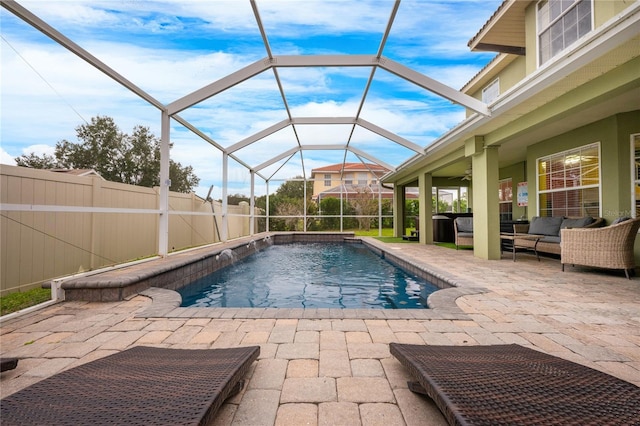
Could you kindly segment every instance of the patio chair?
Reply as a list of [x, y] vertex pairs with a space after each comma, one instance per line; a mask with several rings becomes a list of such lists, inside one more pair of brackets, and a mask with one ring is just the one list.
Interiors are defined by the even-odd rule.
[[454, 221], [454, 240], [457, 250], [459, 246], [473, 246], [473, 217], [457, 217]]
[[624, 220], [602, 228], [577, 228], [561, 230], [561, 262], [563, 272], [566, 264], [612, 269], [623, 269], [627, 278], [630, 279], [630, 271], [635, 272], [634, 244], [640, 224], [640, 218]]
[[585, 366], [518, 345], [470, 346], [432, 346], [390, 343], [390, 351], [408, 370], [417, 383], [410, 382], [409, 390], [425, 394], [433, 400], [451, 425], [483, 425], [582, 424], [607, 425], [636, 424], [640, 416], [640, 388], [633, 384]]
[[244, 376], [261, 351], [258, 346], [223, 349], [175, 349], [138, 346], [79, 366], [59, 373], [8, 396], [0, 401], [0, 416], [3, 426], [18, 424], [49, 424], [53, 425], [106, 424], [148, 425], [153, 424], [187, 424], [191, 425], [208, 424], [226, 399], [241, 390]]

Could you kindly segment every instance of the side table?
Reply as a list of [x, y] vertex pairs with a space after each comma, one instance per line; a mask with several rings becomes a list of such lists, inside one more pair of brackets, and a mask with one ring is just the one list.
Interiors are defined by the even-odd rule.
[[[536, 255], [537, 260], [540, 261], [539, 256], [536, 249], [538, 241], [543, 237], [538, 235], [511, 233], [501, 232], [500, 237], [501, 241], [511, 241], [512, 245], [512, 258], [515, 263], [516, 259], [516, 250], [518, 247], [516, 244], [516, 239], [523, 239], [535, 241], [533, 250]], [[501, 245], [501, 254], [502, 252], [502, 243]], [[527, 247], [522, 247], [519, 248], [529, 248]]]

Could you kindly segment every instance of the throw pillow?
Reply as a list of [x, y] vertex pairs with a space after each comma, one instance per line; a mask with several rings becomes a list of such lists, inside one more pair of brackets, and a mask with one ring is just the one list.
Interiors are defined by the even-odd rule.
[[542, 235], [559, 236], [560, 231], [560, 227], [564, 218], [560, 216], [558, 217], [533, 217], [530, 225], [528, 233], [531, 234]]
[[611, 223], [612, 225], [620, 223], [632, 219], [629, 217], [618, 217]]
[[591, 217], [583, 217], [581, 218], [565, 218], [562, 222], [561, 229], [570, 228], [582, 228], [594, 222], [594, 219]]

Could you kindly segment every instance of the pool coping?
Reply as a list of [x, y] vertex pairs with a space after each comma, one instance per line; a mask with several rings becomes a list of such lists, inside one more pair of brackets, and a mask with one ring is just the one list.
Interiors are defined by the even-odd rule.
[[136, 318], [203, 318], [226, 319], [353, 319], [389, 319], [412, 320], [470, 320], [469, 316], [456, 305], [455, 300], [462, 296], [484, 293], [488, 290], [479, 287], [467, 288], [451, 288], [438, 290], [430, 295], [428, 301], [429, 308], [423, 309], [364, 309], [320, 308], [236, 308], [180, 307], [181, 297], [177, 291], [153, 287], [138, 293], [152, 299], [152, 305], [135, 315]]
[[[427, 302], [429, 309], [358, 309], [336, 308], [241, 308], [179, 307], [182, 301], [179, 293], [171, 289], [155, 287], [150, 287], [135, 293], [152, 299], [152, 305], [135, 315], [138, 318], [208, 318], [231, 319], [257, 319], [261, 318], [278, 319], [300, 318], [309, 319], [385, 319], [428, 320], [438, 319], [447, 320], [469, 320], [469, 316], [455, 304], [457, 298], [468, 295], [485, 293], [487, 290], [469, 283], [454, 279], [444, 271], [431, 266], [427, 268], [424, 264], [417, 264], [394, 253], [393, 248], [371, 237], [356, 238], [348, 234], [336, 234], [349, 241], [361, 243], [392, 263], [431, 282], [441, 288], [429, 296]], [[322, 236], [324, 240], [329, 239], [328, 234], [278, 233], [270, 233], [270, 237], [280, 237], [286, 240], [294, 240], [300, 235], [305, 235], [307, 239]], [[223, 251], [218, 247], [217, 253]], [[243, 240], [240, 244], [247, 244]]]

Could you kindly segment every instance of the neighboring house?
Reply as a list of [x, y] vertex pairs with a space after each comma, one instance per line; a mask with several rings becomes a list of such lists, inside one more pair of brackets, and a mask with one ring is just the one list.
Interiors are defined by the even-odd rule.
[[97, 177], [103, 180], [105, 180], [100, 174], [93, 169], [48, 169], [48, 171], [58, 173], [66, 174], [76, 176], [80, 176]]
[[331, 197], [336, 198], [344, 197], [348, 199], [350, 194], [353, 195], [364, 192], [381, 193], [383, 198], [392, 198], [394, 193], [392, 189], [379, 186], [379, 178], [390, 171], [384, 167], [376, 164], [362, 163], [341, 163], [313, 169], [311, 172], [311, 178], [314, 184], [312, 200], [319, 202], [325, 198]]
[[[485, 102], [489, 108], [488, 116], [469, 111], [466, 120], [428, 146], [424, 156], [417, 155], [384, 178], [384, 182], [393, 183], [399, 196], [405, 186], [420, 186], [420, 199], [426, 199], [435, 186], [450, 184], [454, 165], [472, 170], [469, 204], [474, 213], [474, 254], [480, 258], [495, 259], [500, 258], [499, 219], [541, 216], [600, 216], [610, 221], [619, 216], [638, 216], [640, 176], [636, 162], [640, 161], [640, 2], [619, 0], [547, 0], [541, 1], [505, 0], [468, 44], [472, 51], [495, 51], [498, 55], [463, 87], [463, 92]], [[433, 211], [427, 205], [420, 224], [422, 243], [430, 243]], [[398, 201], [394, 209], [397, 237], [403, 232], [403, 204]], [[640, 259], [640, 245], [636, 244], [636, 258]]]
[[[368, 163], [340, 163], [314, 169], [311, 172], [311, 178], [314, 184], [312, 199], [318, 203], [327, 198], [341, 198], [348, 199], [363, 193], [370, 193], [374, 195], [380, 194], [382, 199], [392, 199], [394, 195], [393, 185], [380, 185], [380, 177], [391, 171], [380, 165]], [[418, 194], [415, 188], [408, 188], [405, 198], [410, 199], [416, 199]]]

